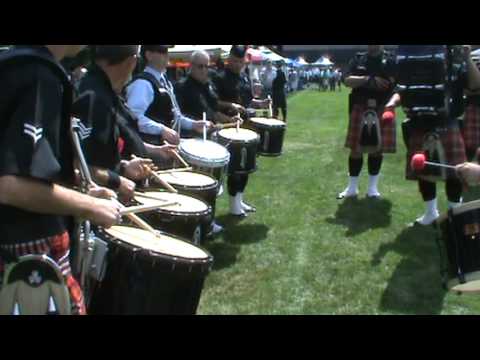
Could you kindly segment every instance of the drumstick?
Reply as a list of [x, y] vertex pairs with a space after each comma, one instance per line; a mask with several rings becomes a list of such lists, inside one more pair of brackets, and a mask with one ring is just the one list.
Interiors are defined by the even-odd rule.
[[[125, 216], [133, 222], [138, 226], [144, 230], [145, 230], [151, 233], [157, 237], [160, 238], [160, 234], [152, 227], [147, 223], [136, 215], [134, 214], [126, 214]], [[112, 198], [111, 201], [112, 201], [118, 205], [124, 210], [126, 208], [116, 199]]]
[[137, 196], [149, 199], [161, 201], [166, 202], [169, 200], [163, 199], [162, 199], [158, 197], [151, 195], [147, 195], [146, 193], [138, 192], [134, 192], [134, 195]]
[[203, 137], [204, 143], [207, 139], [206, 122], [206, 114], [204, 111], [203, 115], [203, 119], [204, 123], [203, 128]]
[[[153, 177], [163, 186], [170, 192], [173, 193], [178, 193], [178, 191], [171, 186], [171, 185], [166, 182], [158, 175], [146, 165], [143, 166], [148, 175]], [[137, 159], [137, 157], [136, 156], [132, 154], [132, 159]]]
[[[190, 166], [180, 155], [177, 151], [173, 151], [175, 157], [186, 167], [190, 167]], [[164, 141], [164, 144], [168, 146], [172, 145], [170, 144], [166, 141]]]
[[[80, 139], [78, 134], [72, 126], [72, 136], [74, 144], [74, 148], [79, 158], [80, 166], [85, 178], [87, 185], [98, 188], [98, 185], [94, 182], [89, 169], [81, 148]], [[160, 239], [159, 233], [147, 223], [134, 214], [128, 214], [127, 217], [133, 222], [143, 229], [153, 234]], [[122, 209], [125, 207], [115, 198], [109, 199], [116, 204]]]
[[178, 172], [184, 172], [191, 171], [194, 169], [191, 167], [186, 168], [174, 169], [159, 171], [154, 172], [159, 175], [166, 174], [172, 174]]
[[268, 94], [269, 106], [270, 118], [273, 118], [273, 112], [271, 100], [271, 96], [269, 95]]
[[141, 213], [148, 212], [175, 205], [176, 205], [180, 204], [177, 202], [170, 202], [170, 203], [155, 205], [144, 205], [138, 206], [126, 207], [122, 210], [120, 212], [121, 215], [124, 216], [132, 214], [136, 214]]
[[178, 191], [174, 188], [168, 183], [164, 180], [158, 175], [150, 169], [148, 167], [147, 173], [148, 171], [149, 175], [154, 177], [160, 184], [166, 188], [169, 192], [178, 194]]

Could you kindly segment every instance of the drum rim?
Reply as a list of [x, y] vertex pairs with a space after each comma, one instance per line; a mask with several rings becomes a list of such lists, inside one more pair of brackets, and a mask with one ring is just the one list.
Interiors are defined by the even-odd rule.
[[222, 140], [228, 143], [245, 144], [256, 143], [260, 142], [260, 136], [256, 131], [244, 128], [241, 128], [241, 130], [250, 132], [256, 135], [257, 136], [253, 139], [244, 140], [234, 139], [228, 138], [222, 135], [221, 136], [221, 132], [229, 131], [230, 132], [234, 132], [231, 130], [236, 130], [234, 129], [223, 129], [217, 132], [217, 137]]
[[478, 281], [480, 281], [480, 270], [478, 271], [477, 271], [466, 273], [464, 275], [466, 282], [465, 284], [461, 284], [460, 279], [459, 281], [458, 277], [452, 278], [448, 281], [447, 286], [449, 290], [454, 292], [469, 293], [479, 293], [480, 291], [480, 285], [478, 289], [479, 290], [459, 290], [453, 289], [458, 286], [466, 285], [471, 282]]
[[[459, 215], [478, 209], [480, 210], [480, 200], [476, 200], [461, 205], [461, 206], [457, 207], [453, 209], [453, 215], [455, 216]], [[442, 225], [447, 219], [448, 221], [448, 213], [441, 215], [436, 221], [437, 225]]]
[[[204, 258], [187, 258], [180, 256], [167, 254], [155, 251], [151, 249], [141, 248], [132, 244], [117, 238], [108, 233], [106, 229], [101, 229], [97, 235], [98, 236], [106, 234], [107, 238], [99, 238], [108, 242], [128, 250], [135, 256], [142, 256], [147, 255], [152, 258], [161, 258], [179, 261], [188, 265], [197, 266], [197, 265], [204, 266], [213, 263], [214, 259], [212, 254], [204, 248], [178, 236], [168, 233], [162, 231], [158, 231], [160, 235], [164, 235], [194, 247], [202, 251], [207, 256]], [[128, 226], [121, 226], [126, 227], [142, 231], [143, 230]]]
[[[199, 190], [210, 190], [219, 186], [218, 181], [218, 180], [211, 176], [197, 172], [190, 171], [188, 172], [182, 172], [178, 174], [194, 174], [203, 176], [208, 178], [213, 181], [213, 184], [202, 186], [196, 185], [190, 186], [192, 185], [178, 184], [177, 184], [173, 182], [168, 183], [174, 187], [176, 186], [181, 187], [184, 189]], [[168, 175], [166, 174], [161, 174], [160, 177], [166, 177], [163, 175]]]
[[[285, 129], [287, 126], [288, 125], [280, 120], [272, 118], [267, 118], [253, 117], [255, 118], [250, 118], [249, 121], [253, 124], [263, 128], [268, 128]], [[278, 121], [280, 123], [272, 124], [267, 124], [256, 121], [255, 119], [259, 119], [274, 120]]]
[[[174, 214], [178, 216], [184, 215], [197, 216], [207, 216], [212, 212], [212, 208], [209, 204], [204, 201], [191, 196], [179, 193], [177, 194], [173, 194], [166, 191], [162, 191], [161, 193], [171, 194], [173, 195], [182, 197], [197, 201], [201, 203], [207, 207], [207, 209], [202, 211], [186, 212], [181, 212], [172, 210], [164, 209], [159, 209], [151, 211], [144, 213], [146, 215], [155, 213]], [[134, 199], [137, 202], [141, 204], [137, 199], [142, 196], [135, 196]], [[148, 194], [155, 191], [147, 191], [144, 193]]]
[[[214, 168], [221, 167], [227, 165], [230, 161], [231, 156], [227, 149], [222, 145], [213, 141], [207, 140], [208, 143], [214, 144], [225, 151], [224, 156], [214, 159], [210, 158], [200, 157], [187, 151], [182, 145], [186, 143], [191, 143], [195, 142], [196, 143], [203, 142], [203, 140], [197, 139], [185, 139], [180, 143], [178, 148], [179, 152], [185, 159], [188, 162], [198, 166], [204, 166], [210, 168]], [[211, 166], [215, 164], [216, 166]]]

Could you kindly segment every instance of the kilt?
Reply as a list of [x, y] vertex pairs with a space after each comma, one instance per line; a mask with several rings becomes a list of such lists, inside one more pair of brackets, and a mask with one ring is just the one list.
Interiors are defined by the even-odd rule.
[[[362, 117], [367, 109], [365, 105], [354, 104], [351, 111], [348, 131], [346, 140], [345, 147], [350, 149], [354, 152], [360, 153], [361, 152], [360, 140], [362, 128]], [[380, 152], [385, 153], [396, 153], [396, 121], [386, 124], [382, 122], [383, 108], [380, 108], [377, 112], [381, 129], [381, 133], [382, 143], [380, 148]]]
[[[458, 126], [450, 126], [448, 127], [437, 131], [441, 143], [444, 149], [446, 165], [456, 165], [461, 164], [467, 161], [465, 146], [461, 132]], [[431, 130], [419, 129], [413, 129], [411, 133], [410, 138], [408, 141], [406, 169], [406, 180], [419, 180], [418, 174], [412, 169], [410, 164], [413, 156], [417, 153], [423, 151], [424, 138], [427, 133], [432, 132]], [[456, 176], [453, 171], [447, 171], [447, 177], [452, 178]]]
[[[65, 283], [69, 292], [72, 308], [72, 315], [86, 315], [86, 310], [83, 293], [78, 283], [73, 276], [71, 270], [69, 258], [70, 238], [67, 232], [60, 235], [23, 244], [1, 245], [2, 249], [11, 253], [18, 257], [29, 255], [46, 255], [56, 262], [60, 268], [64, 277]], [[0, 257], [0, 287], [3, 279], [5, 268], [5, 264]]]
[[464, 124], [462, 133], [466, 148], [469, 149], [475, 150], [480, 147], [480, 106], [475, 104], [470, 104], [465, 107]]

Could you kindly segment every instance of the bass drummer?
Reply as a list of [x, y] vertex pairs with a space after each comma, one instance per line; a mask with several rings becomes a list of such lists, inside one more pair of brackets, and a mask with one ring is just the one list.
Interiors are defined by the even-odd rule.
[[[233, 45], [225, 69], [214, 76], [213, 81], [214, 87], [219, 99], [219, 106], [226, 115], [233, 116], [239, 114], [245, 119], [248, 117], [246, 108], [252, 105], [259, 105], [265, 108], [269, 106], [270, 100], [253, 100], [251, 84], [247, 76], [244, 71], [247, 51], [247, 47], [243, 45]], [[244, 194], [249, 179], [248, 175], [241, 175], [235, 174], [228, 177], [228, 189], [230, 197], [230, 215], [241, 217], [246, 217], [248, 213], [252, 213], [256, 212], [256, 208], [244, 202]]]

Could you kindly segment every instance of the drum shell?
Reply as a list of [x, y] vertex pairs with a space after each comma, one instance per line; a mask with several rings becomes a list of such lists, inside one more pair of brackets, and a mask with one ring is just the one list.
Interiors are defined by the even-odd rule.
[[[228, 139], [217, 133], [217, 141], [228, 149], [230, 153], [230, 163], [228, 167], [228, 175], [247, 175], [257, 171], [257, 153], [259, 141], [259, 137], [252, 141], [237, 141]], [[242, 152], [246, 153], [245, 159], [242, 159]], [[243, 165], [241, 160], [245, 160]]]
[[182, 185], [174, 184], [172, 182], [171, 186], [175, 188], [180, 194], [191, 197], [204, 202], [209, 205], [212, 209], [212, 218], [215, 218], [216, 210], [216, 204], [218, 188], [218, 180], [214, 185], [210, 186], [198, 186], [198, 187]]
[[[193, 170], [198, 173], [209, 176], [217, 180], [218, 184], [217, 189], [217, 194], [221, 186], [223, 186], [225, 180], [225, 176], [227, 172], [228, 168], [228, 164], [222, 167], [213, 167], [209, 168], [205, 167], [201, 167], [196, 165], [192, 165]], [[204, 200], [205, 201], [208, 203], [208, 201]]]
[[148, 251], [142, 251], [112, 237], [101, 231], [98, 236], [109, 243], [109, 251], [107, 255], [107, 268], [103, 282], [98, 284], [92, 292], [90, 304], [88, 311], [89, 315], [192, 315], [196, 314], [204, 284], [213, 263], [211, 255], [205, 259], [195, 260], [180, 259], [172, 256], [161, 254], [153, 254]]
[[451, 225], [448, 218], [439, 223], [440, 240], [443, 262], [442, 266], [448, 270], [447, 276], [449, 281], [455, 280], [459, 280], [458, 269], [464, 274], [471, 274], [480, 271], [480, 208], [459, 214], [453, 216]]
[[260, 140], [258, 148], [258, 154], [263, 156], [276, 157], [281, 156], [283, 152], [283, 146], [286, 130], [286, 126], [270, 126], [263, 124], [258, 123], [251, 121], [249, 121], [246, 126], [260, 135]]

